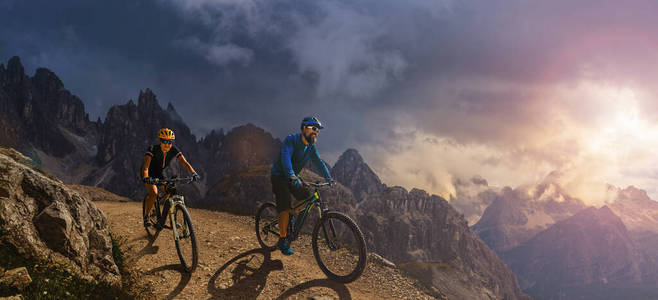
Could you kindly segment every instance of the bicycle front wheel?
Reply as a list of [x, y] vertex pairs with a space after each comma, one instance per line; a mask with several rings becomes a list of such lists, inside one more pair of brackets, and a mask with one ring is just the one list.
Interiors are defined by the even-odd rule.
[[276, 249], [276, 245], [279, 239], [278, 213], [276, 207], [273, 203], [268, 202], [261, 205], [258, 210], [255, 220], [255, 228], [258, 241], [263, 249], [271, 251]]
[[359, 278], [367, 265], [365, 240], [361, 231], [353, 220], [346, 215], [339, 212], [329, 212], [317, 222], [313, 230], [312, 237], [312, 246], [315, 258], [321, 270], [332, 280], [343, 283], [349, 283]]
[[177, 251], [182, 267], [188, 272], [193, 272], [198, 263], [198, 253], [195, 232], [188, 212], [183, 205], [176, 205], [174, 217], [171, 222], [174, 233], [174, 238]]

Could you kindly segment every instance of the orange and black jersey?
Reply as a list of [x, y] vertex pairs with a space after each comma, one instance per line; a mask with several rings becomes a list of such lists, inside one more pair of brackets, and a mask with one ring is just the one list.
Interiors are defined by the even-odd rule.
[[149, 176], [157, 178], [163, 178], [163, 171], [170, 163], [174, 157], [178, 157], [183, 154], [174, 146], [166, 153], [166, 158], [162, 151], [160, 146], [161, 145], [157, 144], [152, 146], [147, 149], [146, 154], [152, 157], [148, 171]]

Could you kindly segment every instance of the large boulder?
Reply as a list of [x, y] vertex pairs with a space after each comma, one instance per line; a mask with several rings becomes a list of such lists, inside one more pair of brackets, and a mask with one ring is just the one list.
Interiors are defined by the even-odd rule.
[[68, 265], [75, 272], [84, 278], [116, 284], [120, 283], [120, 274], [112, 256], [112, 243], [106, 218], [96, 206], [69, 188], [57, 179], [31, 167], [30, 159], [13, 150], [1, 149], [0, 155], [0, 235], [4, 243], [12, 244], [25, 257], [36, 258]]

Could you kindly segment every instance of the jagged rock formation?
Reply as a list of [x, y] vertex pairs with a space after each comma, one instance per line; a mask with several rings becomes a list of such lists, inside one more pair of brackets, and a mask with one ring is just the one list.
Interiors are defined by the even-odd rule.
[[14, 57], [7, 63], [7, 69], [0, 67], [0, 88], [0, 110], [3, 133], [0, 137], [2, 144], [24, 150], [33, 145], [45, 152], [56, 157], [62, 157], [75, 151], [74, 145], [65, 139], [61, 126], [76, 133], [81, 133], [89, 124], [82, 102], [63, 88], [61, 81], [49, 70], [41, 68], [37, 69], [35, 76], [30, 78], [25, 75], [23, 67], [18, 57]]
[[89, 121], [88, 116], [85, 112], [83, 102], [65, 89], [61, 81], [49, 70], [42, 68], [37, 69], [35, 75], [31, 78], [25, 75], [23, 67], [18, 57], [14, 57], [9, 60], [6, 69], [0, 64], [0, 145], [15, 148], [28, 155], [37, 163], [65, 180], [78, 181], [88, 172], [88, 166], [95, 154], [97, 138], [96, 131], [98, 123]]
[[572, 197], [567, 193], [554, 181], [554, 174], [548, 176], [545, 180], [534, 186], [524, 186], [514, 189], [507, 187], [503, 188], [500, 193], [496, 194], [495, 199], [485, 211], [480, 219], [472, 228], [487, 245], [497, 252], [508, 250], [523, 243], [550, 226], [573, 215], [587, 206], [579, 199]]
[[630, 232], [645, 233], [658, 233], [658, 202], [650, 199], [645, 190], [643, 190], [630, 186], [625, 189], [618, 191], [617, 197], [609, 206], [612, 211], [621, 218], [623, 222]]
[[379, 194], [369, 196], [368, 200], [360, 204], [357, 214], [358, 222], [364, 232], [370, 250], [380, 254], [398, 264], [423, 262], [428, 269], [424, 276], [430, 276], [432, 284], [448, 296], [458, 299], [521, 299], [525, 297], [520, 290], [513, 273], [508, 269], [495, 253], [491, 250], [470, 231], [466, 222], [462, 215], [452, 208], [446, 200], [435, 195], [430, 195], [421, 190], [415, 189], [409, 192], [400, 187], [391, 187]]
[[33, 169], [28, 158], [12, 150], [1, 149], [0, 156], [0, 229], [2, 242], [11, 244], [22, 252], [25, 256], [44, 259], [48, 261], [65, 263], [85, 277], [95, 280], [101, 280], [116, 284], [120, 282], [119, 271], [112, 257], [112, 245], [105, 216], [96, 206], [68, 188], [59, 180]]
[[348, 149], [341, 155], [336, 163], [331, 169], [332, 176], [339, 182], [350, 189], [351, 189], [357, 201], [363, 201], [370, 195], [377, 194], [383, 191], [387, 187], [383, 184], [382, 184], [379, 178], [364, 161], [360, 154], [354, 149]]

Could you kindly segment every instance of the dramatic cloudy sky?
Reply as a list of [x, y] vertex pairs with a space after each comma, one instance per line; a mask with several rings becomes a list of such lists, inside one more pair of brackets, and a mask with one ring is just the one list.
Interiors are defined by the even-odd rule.
[[300, 119], [307, 114], [317, 115], [328, 126], [320, 135], [319, 149], [332, 164], [346, 147], [357, 148], [387, 184], [420, 187], [445, 196], [454, 192], [453, 179], [482, 175], [492, 186], [515, 185], [539, 181], [554, 169], [560, 171], [563, 184], [587, 201], [601, 201], [603, 183], [624, 187], [631, 184], [648, 190], [653, 199], [658, 199], [658, 106], [655, 100], [658, 85], [658, 1], [520, 1], [380, 0], [343, 1], [255, 0], [41, 1], [0, 0], [0, 60], [5, 61], [17, 54], [31, 73], [37, 66], [49, 67], [61, 77], [67, 88], [82, 99], [93, 117], [103, 117], [109, 107], [136, 97], [141, 89], [152, 88], [163, 104], [171, 101], [194, 132], [200, 136], [215, 128], [228, 128], [250, 122], [265, 128], [278, 137], [297, 130]]

